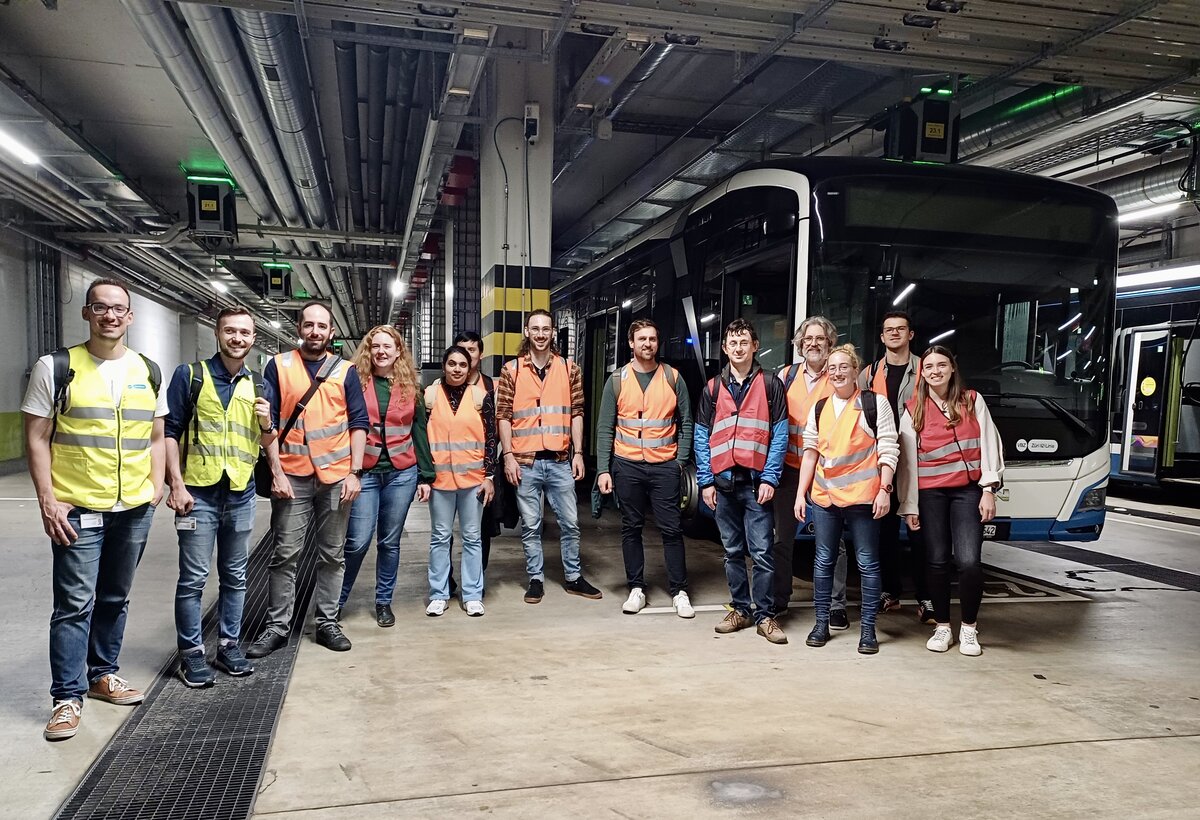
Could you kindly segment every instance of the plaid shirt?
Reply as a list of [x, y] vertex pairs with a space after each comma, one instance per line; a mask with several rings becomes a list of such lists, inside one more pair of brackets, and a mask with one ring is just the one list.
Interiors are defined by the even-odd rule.
[[[514, 369], [506, 363], [496, 384], [495, 404], [497, 421], [512, 421], [513, 413], [512, 407], [515, 390]], [[568, 374], [571, 393], [571, 418], [584, 416], [584, 397], [582, 373], [581, 369], [575, 362], [567, 360]], [[517, 463], [523, 466], [531, 465], [534, 460], [534, 453], [514, 453]], [[518, 366], [528, 368], [533, 377], [538, 378], [528, 354], [519, 360]], [[571, 447], [558, 456], [557, 461], [567, 461], [571, 456]], [[554, 367], [560, 356], [554, 355], [548, 367]]]

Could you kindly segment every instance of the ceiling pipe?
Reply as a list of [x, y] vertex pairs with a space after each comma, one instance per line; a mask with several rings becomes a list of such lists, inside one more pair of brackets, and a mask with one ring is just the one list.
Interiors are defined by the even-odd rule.
[[395, 231], [399, 212], [399, 204], [404, 183], [404, 170], [407, 152], [412, 110], [418, 75], [419, 52], [402, 49], [392, 49], [392, 55], [395, 61], [394, 73], [395, 103], [391, 149], [389, 161], [383, 224], [386, 230]]
[[372, 232], [379, 230], [382, 211], [383, 149], [386, 109], [389, 49], [379, 45], [369, 45], [368, 50], [367, 104], [367, 160], [366, 177], [367, 199], [367, 225]]
[[[348, 194], [354, 231], [361, 232], [365, 230], [365, 212], [363, 198], [362, 156], [360, 139], [357, 47], [352, 41], [334, 40], [335, 59], [343, 140], [343, 149], [346, 169]], [[334, 20], [333, 27], [336, 31], [354, 32], [355, 24]]]
[[1079, 85], [1065, 86], [1043, 84], [1012, 96], [980, 112], [967, 117], [962, 122], [959, 143], [959, 155], [964, 158], [1006, 146], [1018, 140], [1044, 135], [1048, 128], [1082, 116], [1087, 112], [1090, 95]]
[[1092, 187], [1110, 196], [1117, 202], [1119, 209], [1123, 211], [1136, 210], [1145, 207], [1177, 201], [1183, 197], [1184, 193], [1179, 186], [1179, 181], [1187, 169], [1189, 157], [1176, 161], [1167, 163], [1145, 171], [1109, 180]]

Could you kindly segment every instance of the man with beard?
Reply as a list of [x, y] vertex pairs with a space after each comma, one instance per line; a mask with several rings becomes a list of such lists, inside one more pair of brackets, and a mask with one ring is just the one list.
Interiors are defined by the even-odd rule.
[[264, 369], [264, 383], [271, 406], [272, 426], [279, 429], [277, 441], [267, 451], [272, 463], [272, 525], [275, 535], [274, 553], [270, 566], [270, 588], [267, 627], [246, 652], [251, 659], [266, 656], [287, 644], [294, 609], [296, 572], [309, 521], [315, 517], [318, 563], [314, 593], [317, 643], [334, 651], [350, 651], [351, 643], [338, 626], [338, 603], [345, 569], [344, 550], [349, 508], [359, 493], [369, 416], [356, 369], [347, 361], [326, 351], [334, 333], [333, 316], [327, 305], [311, 301], [302, 307], [298, 327], [301, 347], [274, 356]]
[[269, 402], [260, 396], [245, 360], [256, 341], [253, 316], [243, 307], [232, 307], [218, 313], [215, 334], [219, 352], [207, 360], [178, 366], [167, 392], [170, 411], [166, 424], [167, 479], [170, 490], [166, 505], [174, 511], [179, 544], [179, 577], [175, 600], [175, 616], [180, 663], [177, 675], [191, 688], [210, 687], [216, 678], [207, 660], [201, 633], [201, 599], [208, 576], [215, 541], [219, 576], [219, 638], [214, 665], [231, 676], [245, 676], [254, 670], [238, 647], [245, 594], [249, 539], [254, 526], [256, 499], [254, 468], [260, 446], [267, 446], [275, 438]]
[[43, 734], [47, 740], [63, 740], [76, 735], [85, 696], [121, 706], [142, 702], [143, 694], [117, 675], [128, 606], [128, 596], [162, 490], [164, 466], [162, 417], [168, 412], [157, 365], [125, 346], [124, 337], [134, 317], [128, 289], [119, 281], [98, 278], [86, 290], [82, 313], [91, 333], [87, 342], [40, 358], [33, 368], [22, 407], [29, 467], [46, 535], [51, 539], [53, 607], [49, 633], [53, 712]]

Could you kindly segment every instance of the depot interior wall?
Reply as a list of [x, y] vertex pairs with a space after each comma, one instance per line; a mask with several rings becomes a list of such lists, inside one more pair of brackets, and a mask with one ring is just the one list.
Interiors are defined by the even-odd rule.
[[27, 265], [33, 262], [28, 258], [27, 242], [23, 237], [7, 231], [0, 231], [0, 291], [5, 296], [0, 301], [0, 343], [7, 354], [0, 359], [0, 382], [7, 387], [0, 392], [0, 462], [21, 458], [24, 452], [22, 419], [19, 409], [31, 363], [27, 326], [32, 306], [27, 305]]

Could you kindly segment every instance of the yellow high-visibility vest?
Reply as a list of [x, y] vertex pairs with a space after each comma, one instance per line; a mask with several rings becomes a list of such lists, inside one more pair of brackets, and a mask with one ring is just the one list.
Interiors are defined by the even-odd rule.
[[231, 491], [244, 491], [251, 480], [258, 454], [261, 429], [254, 411], [255, 393], [251, 377], [236, 380], [228, 408], [223, 405], [217, 392], [208, 362], [200, 362], [190, 366], [194, 380], [198, 364], [202, 384], [190, 421], [183, 433], [187, 443], [181, 442], [181, 451], [186, 450], [183, 478], [186, 485], [200, 487], [211, 486], [220, 481], [223, 474], [228, 474]]

